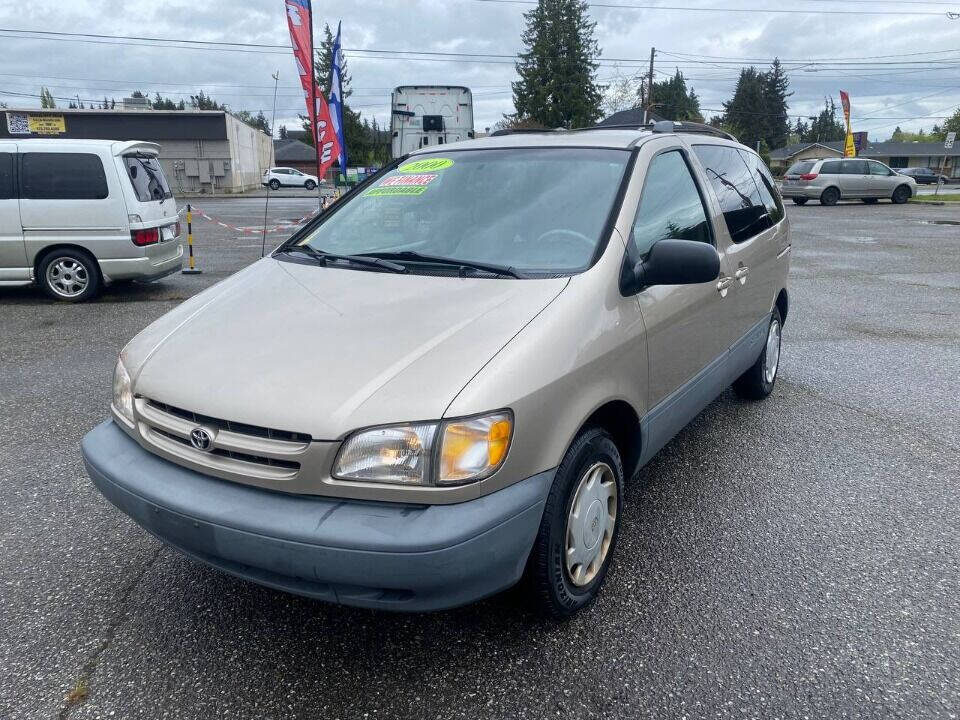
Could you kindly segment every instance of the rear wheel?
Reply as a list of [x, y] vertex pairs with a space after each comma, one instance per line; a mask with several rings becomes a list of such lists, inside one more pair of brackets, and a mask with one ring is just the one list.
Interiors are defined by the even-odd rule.
[[878, 200], [877, 198], [862, 198], [862, 202], [866, 204], [875, 204], [879, 201]]
[[800, 206], [804, 205], [808, 202], [808, 198], [800, 197], [796, 197], [792, 198], [793, 203]]
[[269, 185], [271, 189], [275, 191], [281, 188], [281, 183], [276, 178], [270, 180]]
[[768, 327], [767, 340], [756, 362], [742, 375], [733, 384], [733, 388], [737, 394], [744, 398], [757, 400], [765, 398], [772, 392], [776, 381], [779, 365], [781, 345], [782, 319], [778, 308], [774, 307]]
[[305, 182], [305, 186], [306, 190], [311, 191], [315, 189], [317, 185], [316, 184], [313, 180], [308, 180]]
[[38, 268], [38, 279], [45, 292], [56, 300], [71, 302], [83, 302], [95, 296], [99, 290], [101, 282], [99, 268], [95, 260], [84, 252], [70, 249], [54, 250], [44, 257]]
[[591, 603], [595, 598], [603, 582], [615, 549], [620, 520], [623, 491], [623, 470], [618, 450], [609, 433], [599, 428], [590, 428], [581, 432], [575, 439], [558, 468], [544, 511], [540, 528], [527, 564], [526, 579], [535, 603], [542, 612], [556, 619], [569, 617]]
[[902, 185], [897, 187], [892, 196], [892, 202], [896, 204], [902, 204], [907, 202], [913, 194], [911, 190], [907, 185]]
[[830, 187], [823, 191], [820, 198], [821, 205], [831, 206], [836, 205], [840, 198], [840, 193], [838, 189], [833, 187]]

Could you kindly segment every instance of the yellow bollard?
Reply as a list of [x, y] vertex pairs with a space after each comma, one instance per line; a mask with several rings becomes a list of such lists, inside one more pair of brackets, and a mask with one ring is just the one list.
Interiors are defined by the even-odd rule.
[[186, 213], [187, 225], [188, 250], [189, 254], [188, 268], [182, 269], [182, 274], [201, 274], [202, 270], [195, 268], [195, 262], [193, 248], [192, 217], [192, 209], [190, 204], [188, 204]]

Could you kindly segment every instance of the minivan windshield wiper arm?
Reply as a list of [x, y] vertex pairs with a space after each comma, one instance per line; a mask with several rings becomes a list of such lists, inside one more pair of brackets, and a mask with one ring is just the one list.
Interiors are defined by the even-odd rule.
[[400, 251], [398, 252], [379, 252], [367, 253], [368, 257], [402, 261], [406, 260], [433, 264], [453, 266], [461, 268], [470, 269], [521, 279], [526, 277], [523, 273], [511, 267], [488, 263], [424, 254], [413, 251]]
[[373, 256], [336, 254], [316, 249], [307, 245], [293, 245], [282, 249], [283, 253], [300, 252], [323, 262], [332, 261], [340, 261], [365, 266], [379, 268], [396, 273], [407, 273], [407, 268], [400, 264], [391, 262], [387, 259]]

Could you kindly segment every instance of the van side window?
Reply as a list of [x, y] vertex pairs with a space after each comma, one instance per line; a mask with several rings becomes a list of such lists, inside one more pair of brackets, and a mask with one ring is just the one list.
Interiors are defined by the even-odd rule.
[[0, 199], [11, 199], [15, 197], [14, 190], [14, 155], [11, 153], [0, 153]]
[[638, 260], [646, 254], [655, 242], [666, 239], [683, 239], [712, 243], [711, 233], [702, 199], [686, 161], [680, 151], [670, 151], [655, 157], [650, 164], [631, 235], [631, 256]]
[[820, 174], [841, 174], [841, 161], [837, 160], [833, 161], [827, 161], [823, 162], [820, 170]]
[[22, 157], [22, 178], [21, 197], [25, 199], [78, 199], [82, 200], [103, 199], [108, 197], [108, 188], [103, 166], [98, 155], [87, 153], [24, 153]]
[[781, 199], [769, 170], [760, 157], [750, 152], [739, 150], [740, 153], [751, 172], [763, 203], [773, 224], [779, 223], [785, 215]]
[[864, 175], [869, 174], [866, 161], [860, 160], [843, 160], [841, 163], [841, 174], [854, 175]]
[[694, 150], [704, 167], [708, 178], [718, 198], [731, 239], [736, 243], [743, 242], [755, 236], [772, 225], [772, 220], [762, 200], [749, 168], [736, 148], [717, 145], [695, 145]]
[[868, 165], [869, 169], [871, 175], [882, 176], [891, 176], [892, 172], [886, 167], [878, 162], [868, 161]]

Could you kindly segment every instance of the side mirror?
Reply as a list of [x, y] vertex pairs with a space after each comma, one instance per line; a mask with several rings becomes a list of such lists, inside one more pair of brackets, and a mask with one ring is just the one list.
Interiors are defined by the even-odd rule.
[[659, 285], [683, 285], [704, 283], [717, 279], [720, 271], [720, 256], [712, 245], [699, 241], [668, 239], [655, 243], [649, 251], [646, 258], [632, 267], [624, 266], [621, 277], [621, 287], [625, 296], [636, 294], [643, 287]]

